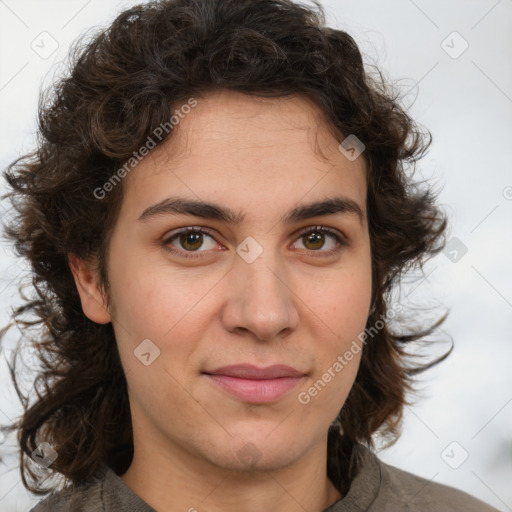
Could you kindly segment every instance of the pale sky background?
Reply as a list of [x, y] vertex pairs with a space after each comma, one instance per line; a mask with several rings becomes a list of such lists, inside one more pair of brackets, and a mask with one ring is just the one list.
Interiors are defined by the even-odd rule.
[[[434, 141], [427, 156], [418, 165], [418, 176], [432, 179], [441, 188], [440, 201], [450, 216], [452, 241], [447, 254], [440, 254], [425, 267], [425, 274], [402, 288], [404, 304], [435, 306], [440, 314], [448, 307], [451, 312], [443, 329], [454, 338], [455, 349], [448, 361], [428, 373], [422, 380], [422, 394], [413, 406], [406, 409], [402, 438], [391, 448], [378, 452], [383, 461], [429, 479], [465, 490], [502, 511], [512, 511], [512, 165], [512, 0], [323, 0], [330, 24], [351, 33], [367, 56], [367, 61], [377, 64], [387, 76], [400, 83], [412, 115], [432, 132]], [[93, 26], [105, 26], [121, 8], [141, 2], [129, 1], [91, 0], [44, 1], [0, 0], [0, 169], [33, 146], [37, 105], [42, 80], [49, 85], [72, 41]], [[12, 439], [0, 446], [0, 512], [27, 511], [39, 498], [30, 498], [21, 484]], [[2, 241], [0, 253], [0, 325], [5, 325], [15, 300], [20, 265]], [[0, 423], [6, 422], [21, 412], [3, 362], [15, 337], [8, 338], [0, 362]], [[43, 40], [46, 53], [38, 53], [32, 49]], [[0, 214], [5, 218], [4, 205], [0, 205]], [[0, 194], [6, 190], [1, 182]]]

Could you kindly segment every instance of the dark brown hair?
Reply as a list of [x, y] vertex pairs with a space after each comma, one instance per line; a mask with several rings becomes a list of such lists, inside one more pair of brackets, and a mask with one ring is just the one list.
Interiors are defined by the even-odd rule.
[[[322, 6], [309, 7], [286, 0], [167, 0], [136, 6], [121, 13], [109, 27], [88, 41], [78, 41], [71, 56], [71, 72], [40, 98], [38, 144], [35, 151], [14, 161], [5, 173], [15, 216], [6, 229], [6, 237], [15, 243], [16, 253], [30, 261], [35, 294], [14, 311], [13, 318], [40, 359], [33, 398], [25, 397], [16, 383], [25, 412], [13, 428], [18, 429], [23, 483], [34, 492], [45, 493], [30, 456], [41, 441], [49, 442], [59, 454], [50, 469], [75, 483], [85, 480], [105, 462], [121, 474], [130, 464], [133, 448], [127, 388], [111, 324], [98, 325], [84, 315], [68, 262], [68, 253], [97, 261], [105, 289], [108, 293], [107, 261], [109, 240], [122, 200], [123, 182], [100, 199], [92, 191], [102, 187], [179, 105], [218, 89], [227, 89], [264, 97], [303, 95], [314, 101], [335, 133], [355, 136], [366, 145], [363, 155], [367, 168], [367, 208], [372, 255], [373, 309], [366, 326], [370, 328], [381, 318], [384, 326], [366, 340], [356, 381], [339, 415], [344, 435], [330, 428], [328, 473], [344, 490], [350, 484], [346, 477], [351, 449], [355, 442], [371, 443], [376, 432], [395, 439], [413, 376], [447, 356], [428, 364], [413, 364], [404, 347], [411, 342], [425, 339], [442, 320], [425, 330], [393, 333], [387, 320], [391, 291], [403, 273], [439, 251], [444, 243], [445, 218], [435, 204], [433, 190], [415, 186], [408, 172], [431, 144], [430, 132], [422, 131], [400, 105], [401, 97], [380, 74], [365, 71], [360, 51], [352, 37], [343, 31], [326, 27]], [[16, 358], [12, 358], [11, 373], [16, 380]], [[344, 461], [338, 466], [334, 452], [339, 450]]]

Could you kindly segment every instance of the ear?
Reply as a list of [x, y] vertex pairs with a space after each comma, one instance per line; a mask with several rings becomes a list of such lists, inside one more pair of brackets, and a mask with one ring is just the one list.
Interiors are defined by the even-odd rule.
[[103, 290], [100, 284], [99, 274], [96, 268], [91, 261], [82, 259], [69, 252], [68, 259], [70, 266], [81, 301], [83, 312], [90, 320], [100, 324], [110, 323], [111, 319], [106, 303]]

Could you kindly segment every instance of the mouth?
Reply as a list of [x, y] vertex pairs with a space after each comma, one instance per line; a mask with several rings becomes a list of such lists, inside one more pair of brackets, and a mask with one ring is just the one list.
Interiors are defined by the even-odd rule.
[[238, 365], [219, 368], [211, 371], [203, 372], [210, 381], [224, 391], [246, 403], [255, 404], [262, 404], [275, 402], [285, 396], [303, 380], [305, 374], [291, 367], [284, 365], [275, 365], [265, 368], [258, 368], [252, 365]]

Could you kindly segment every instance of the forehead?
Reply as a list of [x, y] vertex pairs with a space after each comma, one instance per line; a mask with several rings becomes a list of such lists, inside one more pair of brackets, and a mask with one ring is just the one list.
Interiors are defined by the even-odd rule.
[[256, 207], [297, 201], [304, 195], [310, 201], [340, 192], [358, 201], [364, 210], [366, 193], [366, 174], [364, 158], [360, 157], [353, 161], [348, 160], [337, 148], [344, 136], [337, 137], [325, 120], [322, 111], [309, 99], [303, 96], [292, 96], [281, 98], [264, 98], [223, 90], [196, 98], [197, 105], [181, 118], [168, 139], [151, 151], [127, 178], [126, 201], [146, 203], [180, 193], [189, 197], [235, 203], [249, 207], [251, 203]]
[[163, 143], [159, 156], [163, 157], [171, 155], [164, 149], [172, 149], [172, 156], [176, 164], [179, 158], [190, 154], [195, 149], [202, 149], [209, 144], [213, 145], [222, 144], [222, 150], [250, 150], [254, 153], [259, 149], [261, 153], [268, 153], [267, 149], [295, 145], [295, 150], [308, 155], [313, 151], [319, 160], [329, 160], [328, 153], [337, 148], [344, 136], [340, 133], [334, 133], [335, 129], [326, 121], [324, 112], [306, 95], [296, 95], [272, 98], [255, 96], [222, 89], [202, 95], [197, 100], [197, 105], [188, 115], [183, 116], [167, 144]]

